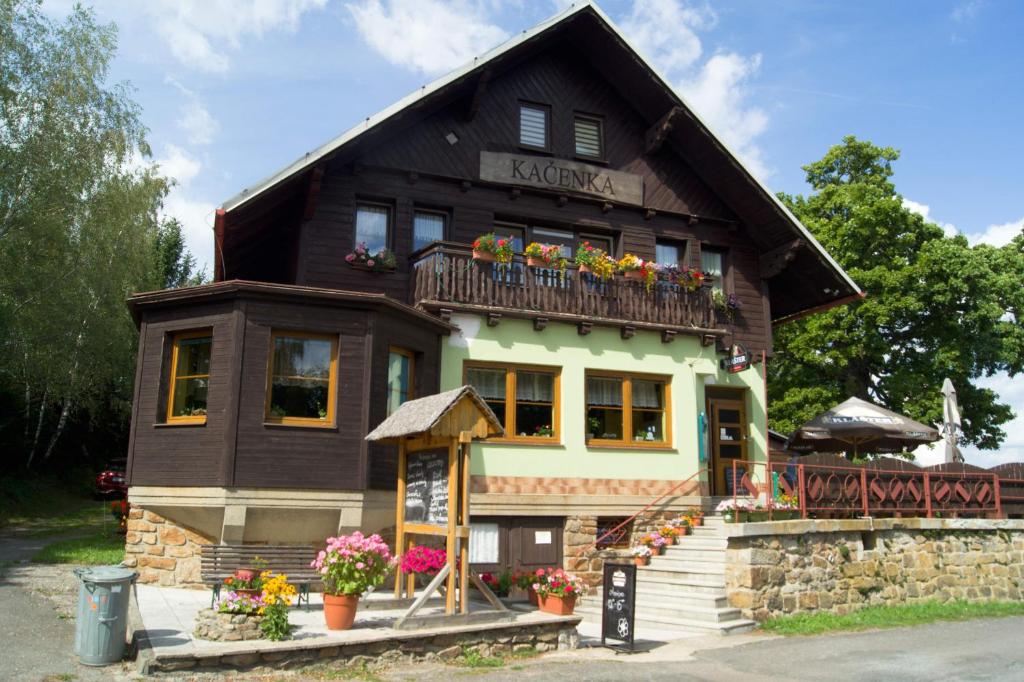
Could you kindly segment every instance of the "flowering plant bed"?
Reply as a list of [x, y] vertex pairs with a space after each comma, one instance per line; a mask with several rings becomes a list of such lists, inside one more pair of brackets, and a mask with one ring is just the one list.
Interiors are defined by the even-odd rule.
[[693, 292], [699, 289], [707, 279], [707, 275], [697, 268], [681, 267], [677, 264], [671, 263], [658, 265], [658, 275], [661, 280], [677, 285], [689, 292]]
[[375, 253], [370, 253], [365, 244], [366, 243], [359, 243], [352, 252], [345, 257], [346, 262], [354, 267], [367, 269], [373, 271], [393, 271], [396, 267], [396, 258], [394, 254], [386, 248], [382, 248]]
[[477, 237], [472, 244], [473, 258], [480, 261], [489, 262], [496, 262], [504, 264], [510, 263], [513, 257], [513, 239], [509, 237], [498, 237], [493, 232]]
[[235, 642], [262, 639], [266, 638], [260, 626], [264, 621], [265, 617], [257, 613], [241, 613], [221, 612], [215, 609], [202, 609], [196, 616], [196, 623], [193, 633], [196, 638], [205, 640]]
[[265, 604], [262, 594], [253, 596], [249, 594], [230, 591], [220, 598], [215, 605], [216, 613], [227, 614], [262, 614]]
[[448, 559], [445, 549], [437, 549], [424, 546], [414, 546], [402, 556], [400, 567], [401, 572], [405, 574], [419, 574], [432, 576], [442, 569]]
[[480, 578], [491, 590], [497, 597], [507, 597], [514, 582], [513, 577], [510, 571], [506, 570], [496, 575], [489, 572], [480, 574]]
[[534, 587], [540, 597], [545, 597], [549, 595], [562, 596], [577, 596], [586, 594], [588, 587], [585, 581], [581, 578], [560, 568], [536, 569]]
[[579, 268], [581, 273], [590, 273], [602, 280], [607, 280], [613, 278], [616, 267], [616, 261], [599, 248], [594, 247], [587, 242], [583, 242], [577, 250], [574, 257], [574, 261]]
[[624, 257], [617, 262], [618, 270], [628, 279], [643, 281], [647, 290], [650, 291], [658, 278], [658, 269], [656, 264], [642, 259], [633, 254], [627, 253]]
[[526, 246], [523, 252], [527, 259], [527, 264], [534, 267], [556, 268], [560, 270], [564, 270], [566, 266], [566, 259], [561, 256], [561, 248], [557, 245], [544, 245], [537, 242], [532, 242]]

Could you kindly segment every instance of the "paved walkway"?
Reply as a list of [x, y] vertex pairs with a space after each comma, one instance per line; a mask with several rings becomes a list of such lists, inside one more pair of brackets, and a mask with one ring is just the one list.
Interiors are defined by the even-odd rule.
[[[809, 637], [782, 637], [751, 635], [713, 639], [702, 637], [678, 641], [644, 654], [621, 656], [605, 651], [584, 650], [552, 656], [492, 672], [474, 671], [473, 680], [483, 679], [489, 682], [562, 679], [620, 682], [635, 680], [790, 682], [798, 681], [871, 682], [894, 679], [925, 682], [967, 680], [1024, 680], [1024, 617], [1000, 619], [984, 619], [955, 623], [939, 623], [909, 628]], [[405, 671], [395, 671], [384, 678], [406, 678]]]

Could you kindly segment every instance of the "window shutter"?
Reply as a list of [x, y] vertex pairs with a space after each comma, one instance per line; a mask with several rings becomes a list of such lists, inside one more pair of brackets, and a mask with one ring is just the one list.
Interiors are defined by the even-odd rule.
[[602, 157], [601, 140], [601, 125], [599, 121], [593, 119], [577, 117], [574, 122], [575, 138], [575, 146], [576, 154], [585, 156], [598, 157]]
[[520, 109], [520, 144], [534, 147], [547, 148], [547, 110], [537, 107], [522, 105]]

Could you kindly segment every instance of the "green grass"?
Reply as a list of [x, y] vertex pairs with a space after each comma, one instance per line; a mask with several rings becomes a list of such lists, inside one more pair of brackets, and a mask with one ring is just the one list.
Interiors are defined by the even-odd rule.
[[52, 543], [44, 547], [31, 558], [34, 563], [60, 564], [107, 565], [120, 563], [124, 557], [125, 540], [123, 536], [106, 532], [98, 532], [86, 537]]
[[81, 485], [75, 486], [46, 478], [12, 477], [0, 484], [0, 530], [16, 533], [24, 537], [96, 531], [113, 527], [115, 522], [110, 512], [110, 502], [91, 500], [87, 486]]
[[484, 656], [477, 651], [470, 649], [464, 649], [462, 654], [458, 660], [458, 664], [471, 668], [496, 668], [504, 666], [505, 661], [502, 657]]
[[836, 631], [851, 631], [912, 626], [941, 621], [959, 621], [978, 618], [1016, 616], [1024, 614], [1024, 602], [977, 602], [951, 601], [943, 603], [934, 600], [922, 603], [892, 606], [872, 606], [843, 615], [828, 613], [800, 614], [772, 619], [761, 624], [762, 630], [783, 635], [813, 635]]

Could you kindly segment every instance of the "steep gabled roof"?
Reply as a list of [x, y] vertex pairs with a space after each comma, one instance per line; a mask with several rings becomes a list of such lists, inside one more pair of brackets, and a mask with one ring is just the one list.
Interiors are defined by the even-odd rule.
[[[856, 283], [850, 278], [806, 228], [770, 190], [745, 167], [738, 157], [613, 23], [595, 3], [588, 0], [577, 3], [409, 95], [254, 185], [225, 201], [222, 208], [228, 217], [260, 196], [289, 183], [298, 176], [401, 118], [405, 113], [444, 96], [490, 66], [528, 44], [535, 44], [576, 20], [589, 17], [607, 32], [620, 50], [592, 50], [588, 58], [617, 73], [631, 70], [645, 78], [608, 77], [622, 91], [627, 92], [637, 109], [648, 109], [652, 123], [672, 107], [679, 107], [696, 135], [683, 135], [676, 125], [671, 134], [671, 143], [679, 154], [694, 161], [707, 183], [740, 214], [764, 252], [798, 245], [787, 258], [797, 260], [772, 283], [772, 317], [777, 322], [863, 295]], [[776, 292], [775, 281], [787, 293], [784, 297]]]

